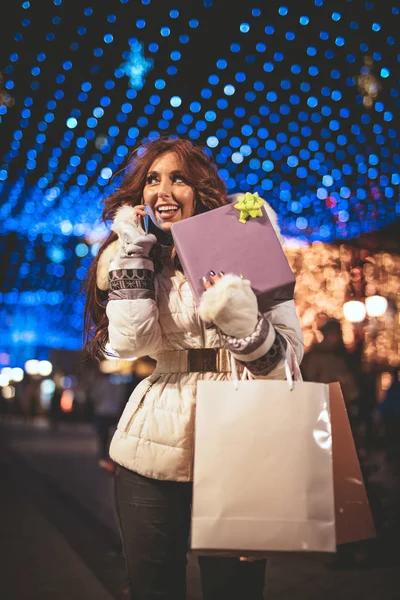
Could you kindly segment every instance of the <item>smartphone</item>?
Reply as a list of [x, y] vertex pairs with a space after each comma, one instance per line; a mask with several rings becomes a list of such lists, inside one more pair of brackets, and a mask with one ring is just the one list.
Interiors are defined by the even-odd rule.
[[157, 224], [148, 206], [146, 206], [145, 211], [147, 215], [144, 219], [144, 227], [146, 232], [153, 234], [156, 236], [158, 242], [162, 245], [171, 245], [173, 242], [172, 234], [168, 232], [163, 231]]

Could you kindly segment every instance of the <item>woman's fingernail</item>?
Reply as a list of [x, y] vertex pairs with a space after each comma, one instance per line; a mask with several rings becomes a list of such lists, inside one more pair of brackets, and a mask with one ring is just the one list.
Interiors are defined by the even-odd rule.
[[204, 285], [205, 284], [208, 282], [208, 278], [206, 277], [202, 277], [202, 281]]
[[209, 274], [212, 278], [213, 277], [217, 274], [213, 271], [211, 270], [210, 269]]
[[221, 271], [217, 274], [222, 277], [223, 276], [226, 274], [222, 271]]

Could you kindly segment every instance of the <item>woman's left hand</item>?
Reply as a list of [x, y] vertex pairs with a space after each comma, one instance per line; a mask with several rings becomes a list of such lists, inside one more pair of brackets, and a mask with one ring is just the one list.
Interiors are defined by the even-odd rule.
[[225, 334], [240, 339], [248, 337], [255, 331], [258, 320], [258, 308], [257, 299], [251, 288], [249, 281], [238, 275], [218, 273], [211, 271], [203, 279], [205, 291], [201, 299], [199, 311], [201, 318], [206, 322], [213, 323]]

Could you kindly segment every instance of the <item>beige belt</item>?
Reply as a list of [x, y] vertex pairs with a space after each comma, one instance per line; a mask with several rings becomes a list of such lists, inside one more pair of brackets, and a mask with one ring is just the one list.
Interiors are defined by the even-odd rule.
[[223, 349], [219, 349], [209, 348], [207, 349], [199, 349], [179, 350], [163, 352], [159, 354], [155, 357], [157, 361], [156, 372], [161, 374], [166, 373], [183, 373], [206, 372], [231, 373], [230, 358], [230, 351]]

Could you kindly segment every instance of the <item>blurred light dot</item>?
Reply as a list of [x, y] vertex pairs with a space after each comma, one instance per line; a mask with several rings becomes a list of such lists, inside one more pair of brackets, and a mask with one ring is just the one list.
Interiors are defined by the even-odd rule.
[[389, 68], [385, 67], [383, 68], [382, 68], [380, 73], [381, 77], [385, 78], [389, 77], [390, 73], [390, 72]]
[[78, 257], [85, 257], [88, 253], [89, 250], [87, 245], [85, 243], [81, 243], [77, 245], [75, 249], [75, 252]]
[[73, 129], [77, 126], [78, 122], [76, 118], [71, 117], [67, 119], [66, 124], [69, 129]]
[[201, 104], [198, 102], [192, 102], [190, 105], [190, 111], [196, 113], [200, 111], [201, 109]]
[[93, 110], [93, 115], [97, 118], [101, 118], [104, 114], [104, 110], [100, 107], [95, 107]]
[[207, 144], [210, 148], [214, 148], [218, 146], [219, 145], [219, 141], [217, 137], [215, 136], [211, 136], [207, 138]]
[[112, 176], [112, 170], [108, 167], [102, 169], [100, 174], [103, 179], [110, 179]]
[[243, 158], [244, 159], [242, 154], [238, 152], [234, 152], [231, 157], [232, 162], [236, 163], [234, 164], [239, 164], [243, 162]]
[[235, 87], [233, 85], [229, 84], [224, 87], [224, 93], [229, 96], [233, 95], [235, 92]]
[[182, 101], [180, 97], [178, 96], [174, 96], [170, 98], [170, 102], [171, 106], [175, 107], [179, 107], [182, 103]]
[[191, 19], [189, 22], [189, 26], [192, 28], [197, 28], [199, 24], [199, 21], [196, 19]]
[[243, 33], [247, 33], [250, 29], [250, 27], [249, 23], [243, 22], [245, 23], [241, 23], [240, 27], [240, 31]]

